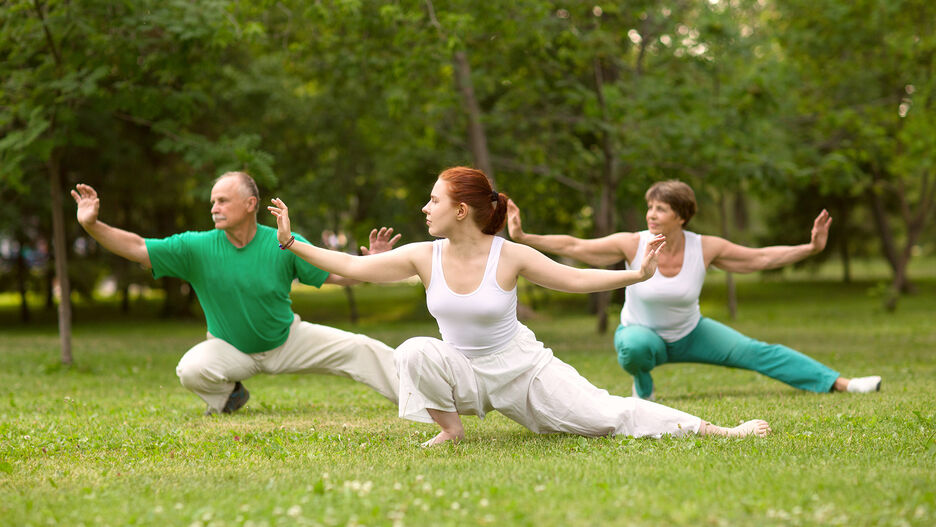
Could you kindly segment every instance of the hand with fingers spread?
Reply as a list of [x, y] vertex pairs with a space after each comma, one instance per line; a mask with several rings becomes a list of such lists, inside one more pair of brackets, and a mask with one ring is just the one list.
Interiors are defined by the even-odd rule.
[[524, 235], [522, 228], [522, 224], [519, 207], [510, 199], [508, 199], [507, 206], [507, 222], [508, 232], [512, 240], [519, 241]]
[[646, 246], [644, 257], [641, 262], [640, 273], [644, 280], [651, 278], [657, 269], [658, 257], [660, 253], [665, 245], [665, 235], [660, 234], [649, 240]]
[[811, 237], [810, 244], [812, 248], [812, 255], [821, 252], [825, 247], [827, 243], [830, 226], [832, 221], [832, 217], [826, 209], [823, 209], [814, 221], [814, 224], [811, 231]]
[[266, 208], [277, 218], [277, 238], [280, 244], [284, 244], [288, 242], [292, 235], [291, 232], [290, 219], [288, 213], [288, 209], [285, 203], [280, 198], [274, 198], [270, 201], [274, 204]]
[[369, 247], [360, 246], [360, 250], [363, 255], [369, 255], [376, 254], [392, 250], [394, 246], [401, 238], [401, 234], [393, 235], [393, 228], [381, 227], [379, 231], [376, 228], [371, 231], [369, 237]]
[[100, 205], [100, 201], [94, 188], [85, 184], [78, 184], [75, 189], [70, 192], [77, 205], [77, 211], [76, 216], [78, 221], [83, 227], [87, 228], [95, 223], [98, 217]]

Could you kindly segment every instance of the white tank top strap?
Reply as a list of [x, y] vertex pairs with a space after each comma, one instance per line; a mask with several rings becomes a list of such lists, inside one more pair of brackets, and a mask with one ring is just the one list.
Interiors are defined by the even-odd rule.
[[494, 285], [497, 289], [501, 289], [497, 283], [496, 278], [497, 270], [502, 248], [503, 246], [504, 238], [495, 236], [489, 253], [484, 275], [482, 279], [482, 287], [486, 284]]

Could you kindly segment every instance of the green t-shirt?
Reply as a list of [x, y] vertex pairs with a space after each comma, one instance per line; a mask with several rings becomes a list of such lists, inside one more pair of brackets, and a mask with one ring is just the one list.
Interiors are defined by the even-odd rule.
[[[309, 264], [291, 252], [279, 249], [275, 228], [259, 225], [255, 237], [242, 249], [231, 244], [222, 230], [180, 233], [163, 239], [145, 239], [154, 278], [169, 276], [187, 280], [194, 289], [205, 313], [208, 331], [214, 336], [223, 339], [244, 353], [257, 353], [270, 350], [285, 342], [294, 317], [289, 296], [292, 282], [296, 277], [304, 284], [320, 287], [328, 277], [328, 273]], [[297, 240], [307, 241], [297, 234]]]

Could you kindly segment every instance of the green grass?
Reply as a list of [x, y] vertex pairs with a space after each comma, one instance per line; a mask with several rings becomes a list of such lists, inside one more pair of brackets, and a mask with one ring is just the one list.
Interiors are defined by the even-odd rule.
[[[134, 306], [135, 316], [122, 316], [111, 303], [77, 308], [74, 332], [75, 367], [59, 367], [54, 317], [38, 313], [35, 325], [14, 328], [15, 305], [0, 314], [0, 515], [1, 525], [697, 525], [933, 525], [936, 521], [936, 331], [934, 325], [936, 278], [919, 279], [919, 294], [903, 298], [896, 314], [883, 313], [871, 279], [847, 285], [795, 275], [795, 279], [739, 282], [739, 317], [728, 322], [722, 282], [713, 279], [703, 294], [703, 312], [757, 338], [789, 344], [848, 375], [882, 374], [884, 392], [865, 396], [803, 393], [750, 372], [700, 365], [667, 365], [654, 371], [659, 401], [723, 425], [758, 416], [770, 420], [775, 434], [765, 440], [586, 438], [565, 435], [537, 436], [495, 412], [483, 421], [466, 417], [468, 439], [460, 445], [422, 451], [417, 444], [435, 434], [433, 426], [398, 420], [395, 407], [363, 386], [345, 379], [315, 375], [260, 376], [247, 381], [253, 397], [245, 409], [231, 416], [202, 417], [202, 403], [178, 384], [173, 368], [184, 351], [205, 336], [202, 321], [159, 321], [145, 317], [157, 307], [145, 302]], [[562, 358], [599, 386], [619, 394], [630, 394], [630, 378], [617, 366], [608, 335], [594, 334], [594, 319], [581, 313], [585, 297], [551, 296], [528, 325]], [[436, 335], [419, 287], [358, 287], [363, 320], [355, 329], [395, 345], [416, 334]], [[305, 317], [346, 328], [346, 302], [339, 288], [313, 292], [296, 291], [296, 310]]]

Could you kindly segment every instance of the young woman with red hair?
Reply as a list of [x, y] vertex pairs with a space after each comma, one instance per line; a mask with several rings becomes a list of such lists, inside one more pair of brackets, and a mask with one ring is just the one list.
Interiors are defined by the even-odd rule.
[[423, 207], [429, 234], [439, 239], [432, 242], [412, 243], [386, 253], [360, 257], [315, 247], [292, 239], [287, 206], [278, 198], [269, 209], [277, 218], [279, 243], [316, 267], [361, 281], [393, 282], [417, 275], [426, 287], [428, 309], [438, 322], [442, 340], [423, 336], [409, 339], [396, 349], [395, 358], [400, 377], [399, 416], [412, 420], [437, 423], [443, 430], [424, 446], [462, 439], [465, 434], [459, 414], [482, 416], [495, 409], [538, 434], [560, 432], [589, 436], [621, 434], [639, 437], [695, 433], [734, 436], [765, 435], [771, 430], [765, 421], [755, 419], [733, 428], [718, 427], [686, 413], [645, 400], [613, 396], [589, 383], [570, 366], [557, 359], [516, 317], [517, 281], [520, 276], [542, 286], [561, 291], [583, 293], [612, 289], [643, 281], [653, 275], [664, 240], [661, 236], [648, 241], [640, 269], [623, 271], [575, 268], [559, 264], [534, 249], [496, 236], [506, 222], [507, 196], [493, 190], [487, 177], [480, 171], [460, 166], [441, 172], [431, 192], [429, 202]]

